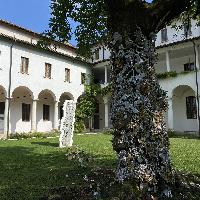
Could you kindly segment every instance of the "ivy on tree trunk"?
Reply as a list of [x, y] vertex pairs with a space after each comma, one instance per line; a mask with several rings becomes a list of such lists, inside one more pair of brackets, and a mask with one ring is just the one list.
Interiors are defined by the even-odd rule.
[[151, 199], [152, 196], [165, 196], [170, 197], [171, 193], [170, 186], [172, 182], [172, 174], [168, 148], [169, 146], [169, 141], [164, 120], [164, 114], [167, 108], [166, 96], [166, 92], [162, 90], [156, 77], [154, 66], [156, 60], [156, 56], [154, 42], [155, 38], [153, 34], [148, 38], [144, 35], [139, 27], [137, 27], [134, 33], [130, 37], [126, 35], [120, 35], [118, 32], [114, 33], [112, 41], [110, 44], [112, 71], [112, 112], [111, 117], [114, 130], [113, 135], [113, 147], [118, 155], [118, 161], [117, 176], [118, 180], [122, 182], [126, 179], [134, 178], [138, 184], [144, 199]]

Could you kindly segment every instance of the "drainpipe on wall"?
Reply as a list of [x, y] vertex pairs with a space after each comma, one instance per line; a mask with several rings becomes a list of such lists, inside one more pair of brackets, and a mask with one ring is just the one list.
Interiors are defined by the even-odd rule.
[[197, 94], [197, 108], [198, 122], [198, 127], [199, 139], [200, 137], [200, 114], [199, 107], [200, 109], [199, 94], [199, 90], [198, 75], [197, 62], [197, 58], [196, 45], [194, 41], [193, 42], [192, 40], [193, 44], [195, 59], [194, 64], [195, 62], [195, 68], [196, 82], [196, 86], [197, 92], [196, 90]]
[[12, 76], [12, 72], [13, 56], [13, 48], [14, 44], [12, 43], [10, 47], [10, 63], [9, 74], [9, 78], [8, 93], [8, 109], [7, 113], [8, 111], [7, 118], [7, 138], [9, 138], [9, 130], [10, 126], [9, 128], [10, 118], [10, 106], [11, 90]]

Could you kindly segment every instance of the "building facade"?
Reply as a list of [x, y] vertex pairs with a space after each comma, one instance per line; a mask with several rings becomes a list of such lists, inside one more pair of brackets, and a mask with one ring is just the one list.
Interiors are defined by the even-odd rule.
[[[168, 26], [157, 34], [157, 38], [155, 42], [158, 56], [158, 61], [155, 67], [161, 87], [167, 92], [169, 106], [165, 118], [166, 120], [167, 128], [180, 132], [197, 132], [199, 126], [198, 117], [197, 94], [200, 94], [200, 91], [197, 92], [197, 85], [200, 84], [199, 62], [200, 50], [200, 27], [198, 26], [196, 21], [192, 20], [190, 26], [185, 25], [180, 22], [176, 22], [176, 27]], [[110, 73], [111, 69], [109, 62], [110, 53], [109, 53], [108, 49], [98, 47], [93, 59], [94, 63], [94, 72], [96, 80], [99, 83], [104, 87], [108, 85], [110, 81]], [[110, 120], [110, 97], [108, 96], [99, 99], [99, 112], [95, 113], [99, 121], [97, 127], [104, 128], [108, 128], [112, 127]], [[177, 31], [177, 27], [180, 27]]]
[[26, 132], [36, 131], [43, 132], [51, 131], [53, 129], [58, 129], [59, 124], [59, 120], [62, 116], [62, 106], [65, 100], [70, 99], [76, 102], [78, 98], [84, 92], [84, 86], [81, 78], [83, 75], [91, 73], [91, 67], [89, 63], [76, 59], [75, 48], [68, 44], [53, 43], [51, 49], [45, 49], [39, 48], [36, 44], [41, 39], [40, 35], [4, 21], [0, 21], [0, 136], [5, 137], [7, 133]]
[[[5, 137], [7, 133], [26, 132], [36, 131], [43, 132], [50, 131], [59, 127], [59, 121], [62, 117], [62, 106], [65, 100], [70, 99], [75, 101], [84, 93], [83, 77], [88, 74], [94, 73], [95, 81], [99, 83], [104, 87], [109, 84], [111, 68], [109, 64], [109, 58], [110, 54], [109, 50], [104, 47], [100, 47], [96, 49], [92, 62], [86, 62], [76, 58], [75, 48], [69, 44], [64, 44], [52, 41], [50, 49], [39, 48], [36, 43], [43, 38], [38, 34], [2, 20], [0, 20], [0, 138]], [[199, 47], [200, 41], [200, 30], [195, 21], [191, 21], [191, 25], [187, 30], [183, 24], [181, 31], [168, 26], [157, 34], [156, 46], [158, 55], [158, 61], [155, 67], [161, 87], [167, 92], [169, 107], [166, 116], [167, 127], [176, 131], [185, 132], [194, 132], [198, 130], [197, 103], [197, 95], [200, 91], [197, 92], [197, 85], [200, 81], [199, 66], [199, 61], [200, 51]], [[110, 117], [110, 95], [103, 97], [99, 96], [97, 100], [97, 107], [96, 112], [93, 118], [92, 128], [96, 130], [107, 128], [112, 128]], [[177, 26], [181, 27], [181, 22], [177, 22]]]

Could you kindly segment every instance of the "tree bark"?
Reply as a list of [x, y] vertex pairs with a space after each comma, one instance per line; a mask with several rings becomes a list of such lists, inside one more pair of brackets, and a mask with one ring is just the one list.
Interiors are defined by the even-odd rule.
[[172, 175], [168, 147], [169, 149], [169, 141], [164, 120], [164, 113], [167, 109], [166, 92], [161, 89], [155, 74], [154, 65], [156, 61], [156, 56], [154, 42], [155, 36], [151, 35], [147, 38], [142, 32], [140, 27], [136, 27], [135, 32], [128, 35], [123, 35], [116, 32], [113, 34], [113, 38], [110, 44], [112, 71], [112, 85], [113, 89], [112, 100], [112, 110], [111, 117], [114, 130], [113, 136], [113, 147], [118, 155], [117, 179], [122, 182], [126, 179], [134, 178], [138, 184], [142, 195], [142, 199], [151, 199], [153, 195], [158, 197], [165, 196], [171, 197], [170, 187], [172, 180]]
[[187, 0], [154, 0], [150, 5], [142, 0], [105, 0], [108, 16], [108, 29], [112, 36], [109, 46], [111, 53], [112, 77], [112, 107], [111, 118], [114, 130], [113, 137], [113, 147], [118, 155], [118, 162], [117, 177], [122, 183], [125, 179], [134, 178], [138, 184], [142, 195], [141, 199], [151, 199], [154, 197], [163, 199], [163, 196], [167, 197], [171, 196], [170, 186], [173, 182], [173, 172], [171, 168], [169, 153], [169, 140], [164, 119], [164, 114], [167, 109], [166, 92], [162, 90], [156, 77], [154, 66], [157, 60], [155, 49], [155, 37], [157, 32], [190, 7], [192, 3]]

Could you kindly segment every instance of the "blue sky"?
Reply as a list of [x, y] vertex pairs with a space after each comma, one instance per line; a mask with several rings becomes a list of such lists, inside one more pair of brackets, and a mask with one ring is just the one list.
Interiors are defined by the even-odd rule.
[[[45, 30], [48, 29], [48, 24], [50, 16], [50, 10], [49, 6], [51, 1], [49, 0], [0, 0], [0, 19], [3, 19], [31, 30], [35, 32], [41, 33]], [[74, 39], [70, 42], [74, 45], [75, 45], [75, 41]], [[150, 1], [152, 0], [147, 0]]]
[[[15, 24], [31, 30], [35, 32], [41, 33], [47, 29], [48, 29], [48, 25], [50, 16], [50, 8], [49, 8], [51, 0], [0, 0], [0, 18], [13, 23]], [[72, 41], [69, 42], [73, 44], [73, 45], [77, 44], [73, 38]]]

